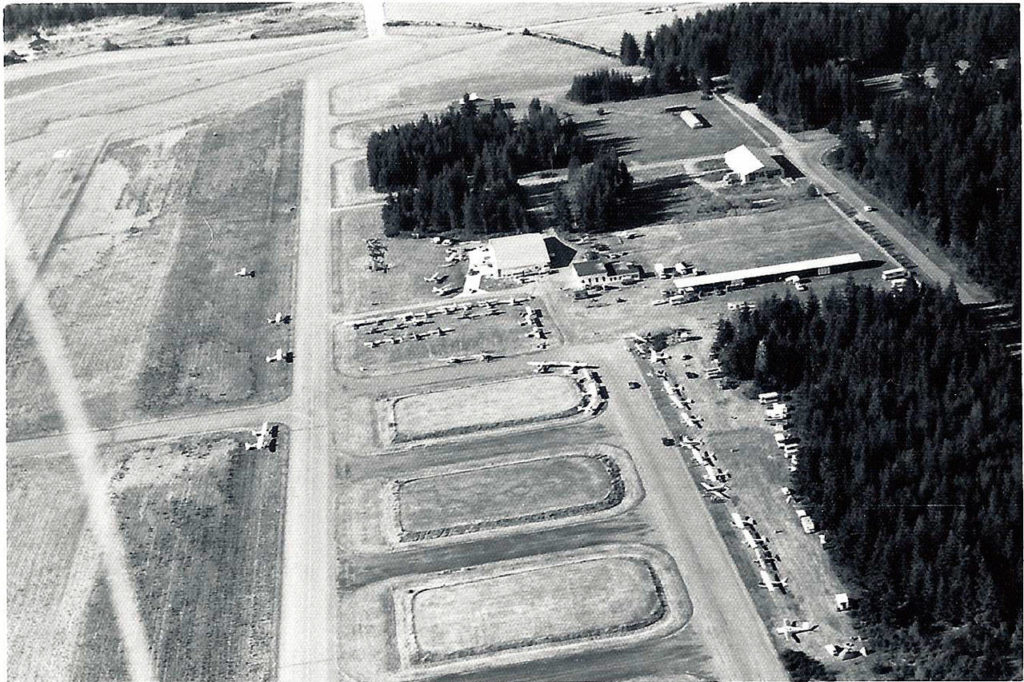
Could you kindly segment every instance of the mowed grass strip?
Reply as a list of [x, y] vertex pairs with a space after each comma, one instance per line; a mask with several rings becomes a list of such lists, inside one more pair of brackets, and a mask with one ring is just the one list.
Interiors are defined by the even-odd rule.
[[[146, 446], [123, 455], [113, 483], [115, 510], [135, 583], [141, 614], [159, 675], [161, 680], [270, 680], [276, 677], [277, 631], [280, 603], [280, 574], [284, 516], [288, 434], [282, 428], [277, 451], [246, 452], [238, 443], [242, 437], [190, 439], [170, 446]], [[74, 678], [83, 680], [126, 679], [122, 647], [105, 583], [99, 578], [94, 586], [79, 636]]]
[[[294, 249], [298, 216], [297, 206], [301, 155], [301, 89], [294, 88], [205, 129], [200, 152], [194, 164], [177, 170], [179, 190], [185, 192], [181, 235], [156, 320], [150, 332], [144, 367], [137, 385], [137, 404], [143, 412], [152, 414], [216, 404], [230, 404], [284, 397], [290, 384], [290, 373], [282, 363], [266, 364], [263, 359], [281, 346], [288, 350], [291, 330], [285, 325], [267, 325], [265, 320], [279, 311], [287, 313], [292, 299]], [[254, 278], [233, 276], [242, 267], [256, 272]]]
[[651, 565], [642, 559], [630, 557], [607, 557], [559, 564], [423, 590], [412, 597], [412, 616], [419, 662], [441, 661], [485, 653], [632, 631], [655, 623], [664, 615], [666, 608], [660, 583]]
[[527, 377], [467, 386], [400, 397], [393, 403], [398, 440], [416, 439], [445, 434], [456, 434], [486, 428], [492, 428], [554, 418], [574, 411], [580, 400], [580, 393], [574, 381], [567, 377], [550, 375]]
[[415, 479], [400, 482], [397, 489], [401, 530], [415, 536], [419, 533], [475, 525], [486, 527], [502, 521], [526, 522], [560, 512], [576, 510], [582, 513], [588, 507], [597, 507], [613, 493], [618, 470], [610, 458], [582, 455], [563, 455]]

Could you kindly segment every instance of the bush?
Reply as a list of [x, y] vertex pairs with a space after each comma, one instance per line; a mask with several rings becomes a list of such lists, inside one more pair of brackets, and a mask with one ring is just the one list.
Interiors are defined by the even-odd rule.
[[109, 38], [105, 38], [102, 45], [102, 51], [116, 51], [122, 48], [117, 44], [112, 42]]
[[836, 679], [835, 673], [827, 668], [819, 661], [801, 651], [788, 649], [781, 654], [782, 662], [793, 682], [807, 682], [814, 680], [832, 681]]

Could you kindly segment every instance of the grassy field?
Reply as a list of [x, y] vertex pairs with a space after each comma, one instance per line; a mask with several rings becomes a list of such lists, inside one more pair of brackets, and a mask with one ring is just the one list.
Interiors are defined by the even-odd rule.
[[[276, 678], [277, 630], [288, 435], [281, 429], [277, 451], [246, 452], [239, 444], [246, 434], [213, 438], [193, 438], [175, 443], [119, 447], [112, 455], [118, 463], [112, 484], [115, 507], [137, 589], [141, 612], [161, 680], [208, 679], [270, 680]], [[104, 581], [95, 580], [79, 635], [74, 677], [80, 679], [123, 678], [121, 646]]]
[[537, 517], [574, 508], [597, 504], [613, 493], [613, 483], [607, 463], [598, 457], [579, 455], [565, 455], [456, 472], [401, 481], [396, 490], [400, 528], [409, 532], [426, 531], [470, 524], [487, 524], [502, 521]]
[[[540, 342], [536, 338], [526, 338], [529, 327], [520, 326], [521, 307], [503, 305], [493, 308], [501, 313], [468, 320], [460, 318], [462, 311], [434, 316], [429, 324], [418, 326], [408, 325], [405, 329], [374, 334], [368, 334], [368, 325], [354, 330], [349, 322], [335, 327], [336, 360], [338, 364], [352, 369], [360, 367], [371, 373], [389, 373], [442, 365], [450, 356], [463, 358], [484, 352], [504, 356], [524, 354], [536, 350]], [[553, 347], [560, 341], [556, 327], [545, 326], [547, 347]], [[400, 344], [385, 343], [374, 348], [364, 344], [389, 336], [402, 336], [403, 340]], [[443, 336], [434, 335], [417, 341], [408, 335], [415, 333], [437, 332], [438, 327], [447, 331]], [[451, 304], [450, 300], [438, 301], [439, 308]], [[475, 308], [469, 313], [480, 314], [483, 309]]]
[[613, 14], [639, 6], [640, 2], [563, 2], [528, 3], [513, 5], [491, 1], [474, 3], [425, 2], [403, 0], [387, 3], [388, 20], [480, 22], [490, 25], [518, 28], [536, 24], [571, 19], [587, 18], [599, 14]]
[[639, 629], [660, 620], [665, 610], [660, 585], [651, 566], [642, 560], [631, 558], [603, 558], [544, 566], [526, 571], [454, 581], [446, 585], [420, 591], [411, 597], [412, 622], [419, 662], [443, 660], [552, 642], [567, 641]]
[[[653, 163], [723, 154], [742, 143], [752, 147], [764, 147], [763, 143], [735, 118], [719, 100], [701, 101], [699, 93], [693, 92], [596, 105], [569, 104], [569, 110], [577, 112], [580, 122], [592, 121], [585, 132], [597, 142], [604, 140], [618, 147], [628, 165]], [[677, 115], [663, 112], [666, 106], [688, 105], [707, 120], [710, 127], [691, 129]], [[596, 114], [597, 108], [602, 108], [608, 113], [600, 118]]]
[[[110, 491], [135, 583], [143, 618], [161, 679], [272, 679], [276, 672], [276, 629], [287, 454], [287, 433], [282, 430], [276, 452], [246, 453], [237, 443], [246, 435], [194, 437], [172, 442], [111, 446], [102, 456], [111, 474]], [[7, 460], [8, 498], [8, 672], [10, 679], [71, 680], [126, 679], [121, 645], [100, 564], [99, 550], [90, 537], [78, 476], [70, 455], [56, 454]]]
[[659, 26], [670, 24], [678, 18], [683, 20], [721, 4], [709, 2], [690, 2], [672, 7], [654, 7], [643, 5], [643, 9], [622, 13], [630, 7], [619, 5], [619, 11], [606, 17], [596, 16], [554, 23], [541, 27], [544, 32], [604, 47], [617, 54], [619, 49], [622, 33], [626, 31], [632, 33], [642, 48], [644, 36], [648, 31], [654, 32]]
[[821, 200], [800, 203], [794, 207], [680, 225], [676, 224], [657, 225], [639, 231], [643, 236], [629, 242], [629, 255], [649, 267], [658, 261], [667, 265], [683, 260], [702, 270], [713, 273], [854, 252], [859, 252], [866, 259], [879, 258], [878, 252], [868, 240], [845, 223]]
[[396, 440], [411, 440], [553, 418], [564, 413], [573, 412], [580, 399], [580, 393], [574, 381], [566, 377], [553, 375], [540, 375], [466, 386], [400, 397], [393, 403], [396, 428]]
[[[301, 92], [294, 89], [205, 130], [197, 164], [180, 180], [186, 188], [182, 233], [147, 348], [145, 367], [138, 381], [137, 403], [145, 413], [161, 413], [181, 408], [284, 397], [290, 388], [290, 373], [284, 363], [266, 364], [263, 357], [289, 344], [290, 331], [286, 325], [268, 325], [264, 320], [279, 311], [287, 313], [291, 302], [301, 146]], [[232, 274], [242, 266], [255, 271], [255, 277], [236, 277]]]
[[379, 206], [367, 206], [336, 213], [332, 216], [332, 240], [334, 283], [334, 311], [346, 314], [372, 311], [375, 307], [390, 308], [414, 304], [438, 299], [432, 291], [433, 284], [423, 280], [438, 271], [448, 275], [453, 282], [463, 282], [466, 266], [465, 261], [451, 268], [441, 268], [444, 261], [444, 248], [426, 239], [417, 240], [406, 238], [386, 240], [388, 272], [372, 271], [367, 268], [368, 258], [365, 242], [367, 238], [383, 238]]

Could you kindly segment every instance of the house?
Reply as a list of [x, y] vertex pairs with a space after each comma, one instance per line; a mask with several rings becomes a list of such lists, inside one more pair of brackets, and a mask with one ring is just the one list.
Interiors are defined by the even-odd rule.
[[759, 148], [751, 149], [744, 144], [724, 154], [724, 161], [742, 185], [756, 180], [782, 176], [783, 171], [779, 163], [764, 150]]
[[490, 239], [487, 246], [491, 267], [496, 277], [505, 277], [546, 272], [550, 267], [550, 258], [544, 235], [537, 233], [528, 233], [517, 235]]
[[707, 127], [707, 122], [700, 116], [691, 110], [684, 110], [679, 113], [680, 118], [692, 129], [695, 129]]
[[588, 286], [611, 284], [630, 284], [639, 281], [642, 275], [641, 267], [633, 263], [625, 263], [617, 264], [600, 260], [586, 260], [581, 262], [573, 263], [572, 272], [577, 288], [584, 288]]

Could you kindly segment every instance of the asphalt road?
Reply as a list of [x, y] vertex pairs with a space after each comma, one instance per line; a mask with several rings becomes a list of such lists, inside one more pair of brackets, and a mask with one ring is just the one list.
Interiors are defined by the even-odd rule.
[[600, 371], [610, 393], [609, 410], [635, 463], [646, 488], [651, 516], [667, 550], [675, 558], [693, 605], [693, 617], [690, 624], [700, 635], [711, 656], [720, 680], [787, 680], [788, 676], [783, 669], [764, 625], [678, 449], [663, 447], [660, 438], [671, 435], [647, 390], [629, 390], [625, 386], [642, 372], [621, 340], [597, 347], [591, 357], [600, 358]]
[[330, 179], [328, 82], [319, 75], [308, 78], [304, 87], [303, 158], [295, 303], [293, 408], [306, 424], [294, 432], [289, 464], [284, 541], [278, 677], [282, 680], [330, 680], [339, 677], [336, 662], [336, 593], [334, 581], [334, 477], [328, 445], [327, 382], [331, 376], [330, 313], [331, 290], [330, 235]]

